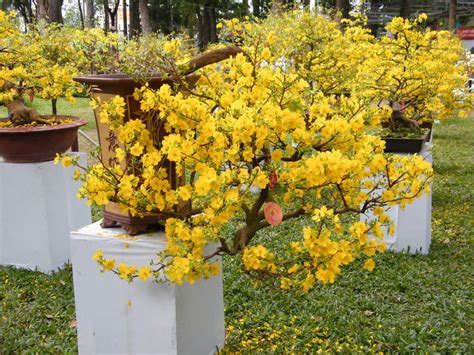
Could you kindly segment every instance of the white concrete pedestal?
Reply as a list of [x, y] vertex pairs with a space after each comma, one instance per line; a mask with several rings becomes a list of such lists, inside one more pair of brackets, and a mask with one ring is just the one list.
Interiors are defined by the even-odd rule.
[[140, 267], [148, 264], [151, 259], [156, 259], [156, 253], [166, 247], [165, 234], [161, 232], [125, 239], [116, 236], [125, 233], [122, 229], [102, 229], [98, 222], [71, 233], [71, 250], [78, 335], [79, 354], [208, 354], [216, 352], [224, 344], [224, 314], [222, 280], [222, 275], [212, 277], [207, 280], [201, 280], [192, 285], [186, 283], [181, 286], [172, 284], [158, 284], [149, 280], [145, 282], [139, 279], [129, 283], [110, 272], [101, 273], [100, 268], [91, 257], [97, 249], [102, 249], [105, 258], [114, 258], [118, 264], [122, 262]]
[[[428, 254], [431, 241], [431, 226], [432, 204], [432, 191], [428, 195], [424, 194], [410, 204], [406, 205], [405, 209], [402, 210], [398, 205], [390, 207], [385, 211], [395, 224], [396, 229], [395, 233], [392, 237], [385, 232], [384, 240], [389, 250], [396, 252], [408, 252], [412, 254], [420, 253], [424, 255]], [[427, 143], [424, 148], [420, 153], [428, 162], [432, 163], [431, 144]], [[373, 214], [361, 215], [361, 220], [366, 222], [374, 219]]]
[[[76, 194], [80, 184], [72, 179], [72, 175], [75, 168], [71, 167], [66, 168], [49, 162], [19, 164], [0, 162], [0, 265], [11, 265], [40, 271], [48, 273], [57, 269], [70, 260], [69, 232], [91, 222], [91, 216], [90, 210], [85, 201], [77, 201]], [[86, 165], [86, 155], [82, 153], [70, 153], [78, 154], [82, 165]]]

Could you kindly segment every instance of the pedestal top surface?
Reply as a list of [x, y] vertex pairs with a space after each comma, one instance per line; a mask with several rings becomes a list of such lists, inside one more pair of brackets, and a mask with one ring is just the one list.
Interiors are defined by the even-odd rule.
[[103, 228], [100, 226], [101, 220], [92, 224], [86, 226], [76, 231], [71, 232], [71, 237], [74, 238], [76, 237], [81, 238], [85, 237], [98, 238], [104, 238], [116, 240], [120, 240], [124, 242], [148, 242], [162, 244], [166, 244], [166, 237], [164, 231], [159, 231], [141, 234], [136, 236], [132, 236], [128, 235], [124, 229], [120, 228]]

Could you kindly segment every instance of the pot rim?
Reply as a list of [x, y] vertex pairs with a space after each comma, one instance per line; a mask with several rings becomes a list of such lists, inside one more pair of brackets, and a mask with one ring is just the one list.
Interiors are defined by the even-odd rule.
[[4, 133], [8, 134], [25, 133], [40, 132], [49, 131], [62, 130], [70, 128], [80, 127], [85, 125], [89, 122], [85, 119], [73, 116], [63, 115], [59, 115], [55, 116], [51, 115], [40, 115], [40, 117], [47, 118], [59, 118], [72, 119], [73, 122], [64, 123], [52, 126], [42, 126], [20, 127], [4, 127], [0, 128], [0, 133], [4, 134]]
[[417, 137], [396, 137], [382, 136], [381, 139], [385, 140], [389, 140], [408, 141], [423, 141], [427, 140], [427, 139], [431, 133], [431, 131], [428, 131]]
[[[128, 84], [132, 85], [143, 84], [133, 79], [133, 78], [128, 75], [123, 73], [117, 73], [115, 74], [99, 74], [86, 76], [82, 76], [74, 77], [73, 80], [77, 82], [90, 85], [111, 84]], [[168, 80], [157, 75], [152, 77], [146, 82], [151, 83], [158, 83], [165, 82]]]

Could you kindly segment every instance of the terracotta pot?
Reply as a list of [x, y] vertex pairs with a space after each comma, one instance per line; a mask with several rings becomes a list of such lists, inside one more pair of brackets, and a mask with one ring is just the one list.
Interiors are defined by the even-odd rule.
[[[158, 113], [150, 114], [146, 114], [140, 110], [140, 103], [134, 99], [133, 94], [136, 88], [140, 88], [142, 84], [135, 81], [126, 75], [122, 74], [104, 74], [92, 76], [74, 78], [75, 81], [91, 86], [91, 94], [92, 98], [100, 98], [103, 103], [111, 100], [117, 95], [122, 96], [126, 104], [124, 122], [134, 119], [141, 119], [146, 125], [153, 137], [155, 146], [159, 149], [162, 139], [166, 135], [162, 122], [158, 117]], [[104, 218], [102, 223], [102, 227], [114, 227], [119, 225], [131, 235], [146, 231], [149, 227], [166, 218], [166, 214], [160, 213], [150, 213], [143, 217], [134, 217], [125, 212], [121, 211], [116, 203], [109, 203], [104, 209]], [[118, 141], [115, 131], [109, 129], [109, 125], [99, 122], [100, 108], [94, 109], [101, 151], [101, 157], [104, 164], [108, 166], [112, 166], [118, 163], [115, 156], [115, 150], [121, 146]], [[166, 167], [170, 184], [174, 189], [181, 184], [176, 177], [175, 168], [174, 163], [168, 162]], [[153, 89], [157, 89], [164, 84], [170, 84], [173, 82], [158, 77], [154, 77], [147, 84]]]
[[[0, 156], [5, 162], [16, 163], [28, 163], [48, 161], [55, 159], [56, 153], [64, 153], [74, 144], [77, 138], [77, 132], [80, 127], [88, 123], [86, 120], [75, 117], [67, 116], [58, 116], [72, 121], [72, 122], [51, 126], [24, 127], [18, 128], [0, 128]], [[56, 116], [41, 116], [45, 118], [51, 118]]]

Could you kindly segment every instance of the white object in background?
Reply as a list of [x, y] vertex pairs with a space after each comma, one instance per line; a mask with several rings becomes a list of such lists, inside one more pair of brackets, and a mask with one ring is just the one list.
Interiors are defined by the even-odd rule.
[[[424, 255], [428, 254], [431, 242], [431, 227], [432, 205], [431, 185], [429, 194], [424, 194], [411, 203], [406, 205], [404, 209], [397, 205], [389, 207], [385, 209], [386, 213], [392, 220], [396, 228], [395, 234], [391, 236], [384, 230], [384, 240], [387, 245], [388, 249], [397, 252], [408, 252], [412, 254], [420, 253]], [[432, 163], [432, 155], [431, 150], [432, 146], [430, 143], [426, 143], [423, 149], [418, 155], [422, 155], [427, 162]], [[367, 222], [375, 219], [372, 213], [360, 216], [362, 221]]]
[[[74, 167], [65, 168], [60, 165], [54, 165], [52, 161], [35, 163], [12, 163], [0, 162], [0, 265], [10, 265], [49, 273], [61, 267], [70, 260], [69, 235], [71, 231], [91, 222], [91, 212], [85, 201], [78, 201], [76, 196], [80, 183], [72, 179]], [[79, 156], [80, 165], [86, 166], [86, 153], [71, 153], [72, 156]]]
[[92, 256], [96, 250], [101, 249], [105, 258], [114, 258], [117, 264], [121, 262], [138, 267], [148, 265], [151, 259], [156, 259], [157, 252], [166, 248], [164, 231], [127, 238], [123, 236], [124, 230], [116, 228], [103, 230], [98, 222], [71, 233], [71, 250], [78, 336], [79, 354], [211, 354], [224, 346], [224, 313], [222, 275], [214, 276], [207, 280], [200, 280], [192, 285], [186, 283], [181, 286], [173, 284], [158, 284], [149, 280], [145, 282], [139, 279], [129, 283], [111, 272], [102, 272]]

